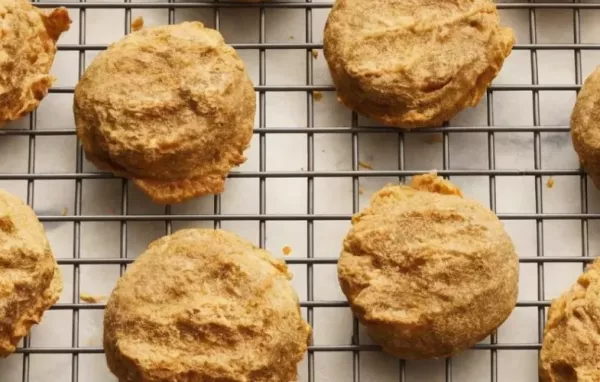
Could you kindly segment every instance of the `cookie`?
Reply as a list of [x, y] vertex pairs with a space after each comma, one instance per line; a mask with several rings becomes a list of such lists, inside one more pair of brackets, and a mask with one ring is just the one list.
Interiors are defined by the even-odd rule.
[[459, 0], [450, 2], [445, 0], [337, 0], [328, 18], [324, 34], [324, 52], [340, 102], [352, 109], [383, 124], [406, 128], [440, 126], [466, 107], [477, 105], [492, 80], [499, 72], [515, 41], [513, 30], [499, 27], [499, 16], [492, 0]]
[[296, 380], [297, 364], [306, 352], [311, 330], [301, 316], [298, 299], [289, 281], [291, 276], [283, 262], [275, 260], [268, 252], [257, 248], [234, 234], [219, 230], [192, 229], [180, 231], [153, 242], [120, 279], [107, 304], [104, 322], [104, 345], [109, 368], [121, 381], [138, 382], [144, 381], [163, 382], [215, 381], [230, 382], [291, 382]]
[[39, 10], [26, 0], [0, 0], [0, 128], [8, 121], [15, 120], [34, 110], [45, 96], [54, 81], [54, 77], [49, 74], [56, 52], [56, 42], [62, 33], [69, 29], [71, 21], [65, 8], [58, 8], [46, 13]]
[[418, 359], [448, 357], [472, 346], [490, 334], [509, 316], [516, 303], [518, 284], [518, 259], [513, 245], [502, 224], [490, 210], [479, 203], [462, 197], [461, 191], [451, 183], [432, 174], [413, 177], [410, 186], [388, 186], [375, 193], [368, 208], [353, 217], [351, 229], [345, 238], [338, 266], [339, 281], [353, 311], [374, 341], [381, 345], [384, 351], [404, 359]]
[[177, 203], [206, 194], [216, 194], [223, 191], [226, 176], [233, 166], [241, 165], [246, 159], [243, 154], [252, 137], [255, 111], [255, 93], [244, 64], [233, 48], [225, 44], [219, 32], [206, 28], [199, 22], [186, 23], [142, 29], [127, 36], [98, 55], [88, 68], [75, 90], [74, 114], [78, 134], [88, 159], [99, 168], [129, 178], [157, 203]]
[[598, 325], [598, 317], [600, 317], [600, 263], [596, 260], [578, 279], [574, 285], [557, 299], [553, 301], [548, 313], [539, 365], [541, 382], [594, 382], [600, 380], [600, 355], [598, 351], [598, 344], [600, 340], [600, 329]]
[[578, 95], [571, 117], [571, 134], [574, 147], [579, 157], [581, 165], [585, 168], [588, 174], [596, 186], [600, 188], [600, 125], [598, 122], [600, 115], [600, 67], [597, 67], [590, 76], [586, 79], [582, 88]]
[[5, 191], [0, 190], [0, 356], [5, 357], [14, 352], [18, 343], [29, 331], [32, 325], [39, 323], [44, 312], [59, 299], [63, 286], [61, 274], [48, 242], [43, 228], [32, 209], [27, 206], [23, 201]]

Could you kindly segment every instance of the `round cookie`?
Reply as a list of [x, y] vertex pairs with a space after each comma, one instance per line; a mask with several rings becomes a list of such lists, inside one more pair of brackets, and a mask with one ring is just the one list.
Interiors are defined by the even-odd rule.
[[26, 0], [0, 0], [0, 128], [8, 121], [16, 120], [36, 108], [47, 93], [55, 78], [49, 74], [56, 51], [56, 43], [62, 32], [68, 30], [71, 22], [67, 10], [63, 8], [55, 9], [48, 14], [39, 10]]
[[515, 41], [513, 30], [500, 27], [497, 9], [491, 0], [459, 0], [450, 2], [445, 0], [337, 0], [328, 18], [324, 34], [324, 51], [337, 92], [339, 101], [348, 107], [383, 124], [406, 128], [439, 126], [468, 106], [475, 106], [485, 93], [490, 82], [499, 72]]
[[596, 186], [600, 188], [600, 124], [598, 124], [600, 116], [600, 65], [594, 71], [585, 81], [583, 86], [578, 95], [576, 103], [571, 116], [571, 134], [575, 150], [579, 157], [581, 163]]
[[600, 263], [596, 260], [578, 279], [572, 287], [553, 302], [548, 312], [548, 319], [546, 325], [542, 349], [540, 353], [540, 382], [594, 382], [600, 380], [600, 353], [598, 353], [598, 343], [600, 343], [600, 329], [597, 323], [600, 316]]
[[43, 228], [32, 209], [16, 197], [0, 189], [0, 356], [5, 357], [14, 352], [18, 343], [29, 331], [32, 325], [39, 323], [44, 312], [58, 300], [63, 286], [60, 271], [51, 250]]
[[219, 230], [192, 229], [180, 231], [153, 242], [120, 279], [107, 304], [104, 322], [104, 344], [109, 369], [122, 381], [184, 382], [193, 381], [251, 382], [290, 382], [296, 380], [297, 364], [306, 352], [311, 330], [301, 316], [298, 299], [289, 281], [291, 277], [284, 262], [276, 260], [267, 252], [257, 248], [234, 234]]
[[463, 198], [459, 189], [449, 182], [432, 174], [413, 177], [410, 186], [387, 186], [374, 194], [369, 208], [354, 216], [351, 229], [345, 238], [338, 266], [339, 281], [354, 313], [366, 327], [370, 336], [387, 352], [404, 359], [415, 359], [448, 357], [474, 345], [491, 333], [508, 317], [516, 303], [518, 284], [518, 259], [513, 245], [502, 224], [491, 211], [475, 201]]
[[200, 195], [223, 192], [226, 177], [231, 168], [246, 161], [243, 152], [248, 146], [253, 133], [255, 109], [255, 93], [243, 63], [233, 48], [225, 44], [219, 32], [206, 28], [199, 22], [142, 29], [127, 36], [98, 55], [88, 68], [75, 90], [74, 110], [77, 133], [83, 145], [87, 158], [98, 167], [130, 178], [157, 203], [178, 203]]

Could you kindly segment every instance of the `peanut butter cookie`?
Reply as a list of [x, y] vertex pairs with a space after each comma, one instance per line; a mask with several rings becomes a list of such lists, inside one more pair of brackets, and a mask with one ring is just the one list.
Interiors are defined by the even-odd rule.
[[324, 51], [340, 102], [366, 116], [388, 125], [407, 128], [438, 126], [468, 106], [475, 106], [485, 93], [489, 84], [501, 69], [505, 58], [510, 54], [515, 38], [511, 29], [501, 28], [495, 4], [490, 0], [459, 0], [455, 1], [437, 0], [336, 0], [328, 19], [324, 37]]
[[566, 292], [553, 302], [548, 312], [548, 319], [546, 325], [542, 349], [540, 355], [540, 381], [545, 382], [593, 382], [600, 381], [600, 353], [598, 353], [598, 345], [600, 341], [600, 329], [598, 325], [600, 314], [600, 263], [596, 261], [588, 267], [585, 273], [580, 276], [575, 284]]
[[231, 168], [245, 162], [243, 151], [248, 147], [253, 131], [255, 108], [255, 93], [243, 63], [233, 48], [226, 45], [220, 32], [205, 28], [199, 21], [152, 28], [144, 28], [125, 37], [98, 55], [88, 68], [75, 90], [74, 112], [78, 135], [83, 145], [87, 158], [98, 167], [130, 178], [157, 203], [178, 203], [201, 195], [223, 192], [226, 177]]
[[518, 259], [513, 245], [502, 224], [492, 212], [478, 202], [464, 198], [458, 188], [449, 182], [432, 174], [414, 177], [410, 186], [388, 186], [377, 192], [372, 198], [370, 207], [355, 216], [352, 228], [346, 237], [338, 264], [339, 281], [353, 311], [375, 341], [387, 352], [405, 359], [437, 358], [451, 356], [475, 344], [490, 334], [508, 317], [516, 303], [518, 284]]
[[600, 188], [600, 124], [598, 123], [600, 116], [600, 67], [597, 67], [593, 73], [587, 78], [578, 96], [571, 118], [571, 134], [575, 150], [579, 157], [581, 163], [596, 186]]
[[51, 250], [43, 228], [32, 209], [16, 197], [0, 189], [0, 356], [5, 357], [14, 352], [18, 343], [29, 331], [32, 325], [39, 323], [44, 312], [58, 300], [63, 287], [60, 271]]
[[48, 14], [39, 10], [26, 0], [0, 0], [0, 128], [8, 121], [16, 120], [37, 107], [55, 80], [49, 73], [56, 53], [56, 42], [62, 33], [69, 29], [71, 21], [66, 8], [56, 8]]
[[291, 382], [296, 380], [297, 364], [306, 352], [311, 330], [301, 316], [298, 299], [289, 282], [291, 276], [283, 262], [275, 260], [269, 253], [257, 248], [233, 234], [217, 230], [190, 229], [180, 231], [153, 242], [145, 253], [140, 256], [119, 281], [108, 302], [105, 314], [104, 344], [109, 368], [121, 381], [136, 382], [180, 382], [203, 381], [238, 382]]

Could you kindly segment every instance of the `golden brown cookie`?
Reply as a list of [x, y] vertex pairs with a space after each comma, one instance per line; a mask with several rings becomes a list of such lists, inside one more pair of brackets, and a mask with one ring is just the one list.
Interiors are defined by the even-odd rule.
[[157, 203], [177, 203], [200, 195], [223, 192], [226, 176], [232, 167], [245, 162], [243, 151], [248, 147], [253, 131], [255, 108], [255, 93], [243, 63], [233, 48], [225, 44], [219, 32], [206, 28], [198, 22], [143, 29], [130, 34], [98, 55], [88, 68], [75, 90], [74, 110], [78, 136], [81, 140], [88, 159], [98, 167], [130, 178]]
[[180, 382], [203, 381], [238, 382], [291, 382], [296, 380], [297, 364], [306, 352], [311, 330], [300, 314], [298, 298], [289, 281], [291, 275], [282, 261], [275, 260], [268, 252], [257, 248], [234, 234], [219, 230], [192, 229], [180, 231], [153, 242], [126, 272], [111, 295], [106, 308], [104, 324], [104, 345], [109, 368], [121, 381], [136, 382]]
[[58, 300], [63, 287], [60, 271], [51, 250], [43, 228], [32, 209], [25, 204], [21, 200], [5, 191], [0, 190], [0, 356], [6, 357], [13, 352], [20, 339], [27, 335], [32, 325], [39, 323], [44, 312]]
[[545, 382], [595, 382], [600, 381], [600, 355], [598, 348], [600, 341], [600, 328], [598, 324], [600, 317], [600, 262], [596, 261], [578, 278], [576, 283], [566, 292], [553, 302], [548, 312], [548, 319], [546, 325], [542, 349], [540, 355], [540, 381]]
[[490, 334], [508, 317], [516, 303], [518, 284], [518, 259], [513, 245], [502, 224], [491, 211], [476, 201], [463, 198], [459, 189], [449, 182], [432, 174], [413, 177], [410, 186], [387, 186], [374, 194], [369, 208], [354, 216], [351, 229], [344, 241], [338, 268], [339, 281], [353, 311], [375, 341], [387, 352], [405, 359], [435, 358], [451, 356], [475, 344]]
[[71, 22], [66, 8], [55, 9], [47, 14], [39, 10], [26, 0], [0, 0], [0, 128], [8, 121], [16, 120], [36, 108], [47, 93], [55, 78], [49, 74], [56, 51], [56, 43], [62, 32], [68, 30]]
[[510, 54], [515, 38], [511, 29], [500, 27], [496, 8], [492, 0], [336, 0], [328, 19], [324, 36], [324, 51], [340, 102], [366, 116], [388, 125], [407, 128], [438, 126], [468, 106], [475, 106], [485, 93], [489, 84], [501, 69], [505, 58]]
[[584, 167], [596, 186], [600, 188], [600, 122], [600, 78], [600, 67], [597, 67], [593, 73], [587, 78], [578, 96], [571, 118], [571, 134], [575, 150], [579, 157], [582, 166]]

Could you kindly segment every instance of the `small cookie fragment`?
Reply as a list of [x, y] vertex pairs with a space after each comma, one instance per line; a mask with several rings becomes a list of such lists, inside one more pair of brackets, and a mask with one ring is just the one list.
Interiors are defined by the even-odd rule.
[[19, 199], [5, 191], [0, 190], [0, 346], [0, 356], [5, 357], [14, 352], [19, 341], [28, 334], [31, 326], [40, 322], [45, 311], [58, 300], [63, 287], [61, 274], [42, 226], [32, 209]]
[[553, 188], [553, 187], [555, 183], [554, 177], [550, 176], [547, 181], [546, 184], [547, 188]]
[[139, 16], [132, 21], [131, 26], [131, 30], [134, 32], [141, 30], [144, 26], [144, 21], [143, 17]]
[[99, 303], [106, 300], [106, 296], [98, 296], [90, 294], [83, 292], [85, 293], [80, 293], [80, 300], [87, 303]]
[[56, 52], [56, 43], [61, 34], [69, 29], [71, 22], [67, 10], [62, 7], [46, 13], [33, 6], [28, 0], [0, 0], [0, 128], [8, 121], [15, 120], [34, 110], [45, 96], [55, 79], [49, 74]]
[[369, 207], [353, 217], [351, 229], [344, 240], [343, 249], [338, 264], [338, 275], [341, 287], [352, 309], [375, 342], [381, 345], [384, 351], [404, 359], [416, 359], [449, 357], [472, 346], [493, 332], [509, 315], [516, 304], [518, 285], [518, 258], [511, 240], [498, 218], [487, 208], [475, 201], [463, 198], [461, 192], [455, 185], [433, 174], [414, 176], [409, 186], [387, 186], [374, 194]]
[[276, 260], [268, 253], [233, 234], [221, 230], [189, 229], [158, 239], [130, 266], [113, 291], [107, 304], [104, 321], [104, 347], [109, 368], [121, 381], [136, 382], [189, 382], [194, 381], [269, 382], [296, 381], [297, 366], [307, 350], [311, 329], [301, 316], [298, 298], [289, 281], [291, 276], [284, 262]]
[[359, 160], [358, 164], [360, 165], [358, 166], [366, 169], [372, 170], [374, 169], [373, 165], [369, 162], [363, 160]]
[[540, 382], [593, 382], [600, 381], [600, 354], [597, 347], [600, 342], [600, 329], [598, 325], [598, 319], [600, 315], [600, 263], [597, 259], [578, 279], [574, 285], [557, 299], [553, 301], [548, 313], [539, 365]]

